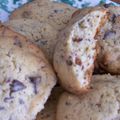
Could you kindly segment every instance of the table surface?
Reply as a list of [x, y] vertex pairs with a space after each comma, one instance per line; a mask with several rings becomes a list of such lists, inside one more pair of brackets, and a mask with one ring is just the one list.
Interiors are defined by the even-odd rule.
[[[3, 22], [8, 20], [9, 18], [9, 16], [13, 10], [19, 7], [28, 2], [33, 1], [31, 0], [0, 0], [0, 21], [1, 21]], [[110, 3], [115, 5], [119, 5], [115, 3], [110, 1], [111, 0], [55, 0], [53, 1], [63, 2], [67, 4], [69, 4], [75, 7], [80, 8], [91, 6], [95, 6], [99, 4]]]

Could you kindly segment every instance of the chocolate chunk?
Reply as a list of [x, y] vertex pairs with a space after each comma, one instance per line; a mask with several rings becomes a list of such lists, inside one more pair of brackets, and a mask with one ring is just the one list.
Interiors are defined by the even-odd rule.
[[68, 106], [72, 104], [71, 103], [67, 101], [64, 103]]
[[101, 107], [101, 104], [99, 103], [96, 104], [97, 107]]
[[24, 104], [24, 101], [21, 99], [19, 99], [19, 103], [22, 104]]
[[12, 80], [8, 79], [7, 78], [6, 83], [10, 83], [11, 81]]
[[19, 67], [19, 71], [20, 73], [22, 69], [20, 68], [22, 67]]
[[31, 15], [31, 11], [24, 11], [22, 15], [24, 17], [22, 18], [27, 18]]
[[48, 41], [46, 40], [42, 40], [39, 39], [35, 40], [36, 45], [38, 43], [40, 43], [42, 45], [47, 45], [48, 43]]
[[106, 8], [108, 8], [113, 5], [110, 3], [108, 4], [106, 4], [102, 5]]
[[2, 89], [2, 83], [0, 83], [0, 89]]
[[21, 82], [17, 80], [13, 80], [12, 84], [10, 84], [10, 89], [11, 93], [20, 91], [26, 88], [26, 86]]
[[55, 9], [54, 12], [57, 13], [62, 13], [64, 11], [61, 9], [59, 10]]
[[41, 41], [43, 40], [39, 40], [39, 42], [43, 45], [47, 45], [47, 40]]
[[79, 42], [83, 40], [82, 38], [75, 38], [74, 37], [73, 42]]
[[2, 106], [0, 106], [0, 111], [6, 109]]
[[83, 64], [81, 68], [83, 71], [84, 67]]
[[66, 114], [65, 119], [69, 119], [69, 118]]
[[11, 55], [11, 51], [8, 51], [8, 53], [6, 54], [9, 58]]
[[118, 61], [120, 61], [120, 54], [117, 58]]
[[76, 57], [75, 59], [75, 63], [78, 65], [81, 65], [82, 63], [80, 59]]
[[110, 31], [106, 31], [104, 35], [103, 39], [107, 39], [109, 37], [110, 39], [111, 35], [117, 34], [116, 33], [116, 31], [112, 31], [108, 30]]
[[21, 41], [17, 38], [19, 37], [15, 37], [14, 40], [14, 42], [15, 40], [14, 45], [21, 47], [19, 48], [22, 48], [22, 44]]
[[9, 120], [13, 120], [12, 116], [10, 116]]
[[79, 23], [79, 27], [85, 29], [83, 28], [87, 28], [86, 27], [84, 23], [84, 21], [82, 21]]
[[6, 97], [4, 98], [4, 102], [8, 102], [14, 99], [14, 97], [10, 96], [11, 97]]
[[72, 60], [66, 60], [66, 63], [71, 66], [73, 64]]
[[66, 63], [70, 66], [73, 64], [72, 60], [72, 56], [68, 56], [68, 60], [67, 58]]
[[30, 81], [33, 85], [34, 87], [34, 93], [37, 94], [38, 92], [38, 86], [40, 85], [41, 81], [41, 77], [40, 76], [38, 77], [29, 77]]
[[115, 14], [113, 14], [110, 19], [112, 22], [113, 23], [115, 23], [116, 18], [117, 18]]

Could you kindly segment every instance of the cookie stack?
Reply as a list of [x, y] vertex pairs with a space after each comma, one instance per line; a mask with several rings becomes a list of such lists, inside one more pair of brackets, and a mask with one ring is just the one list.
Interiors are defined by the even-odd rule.
[[[68, 5], [61, 3], [57, 3], [50, 0], [35, 0], [14, 11], [10, 17], [10, 20], [6, 23], [4, 25], [0, 24], [0, 92], [0, 120], [120, 120], [120, 54], [120, 7], [118, 7], [107, 5], [98, 6], [90, 8], [86, 8], [78, 10]], [[58, 79], [58, 85], [55, 84]]]

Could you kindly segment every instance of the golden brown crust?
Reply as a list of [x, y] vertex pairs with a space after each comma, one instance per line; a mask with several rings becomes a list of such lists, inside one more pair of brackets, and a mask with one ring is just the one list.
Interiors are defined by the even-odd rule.
[[[89, 90], [89, 85], [85, 85], [87, 86], [80, 88], [82, 89], [78, 88], [76, 87], [78, 86], [72, 87], [74, 86], [67, 84], [69, 85], [66, 85], [60, 81], [59, 82], [65, 90], [72, 93], [78, 95], [84, 94], [88, 92]], [[69, 91], [68, 90], [69, 88]]]
[[[32, 51], [36, 50], [34, 51], [36, 52], [40, 52], [41, 51], [40, 48], [39, 48], [28, 40], [26, 37], [12, 30], [8, 27], [0, 23], [0, 37], [11, 37], [18, 38], [23, 41], [26, 41], [28, 43], [28, 47], [31, 48]], [[43, 54], [42, 52], [40, 53]], [[43, 56], [44, 56], [45, 55], [43, 55]]]
[[76, 10], [72, 15], [71, 18], [72, 18], [78, 15], [81, 11], [81, 9]]
[[36, 19], [42, 22], [46, 22], [50, 24], [55, 28], [59, 30], [63, 29], [69, 21], [73, 12], [77, 9], [75, 8], [63, 3], [59, 3], [49, 0], [42, 0], [36, 1], [36, 0], [31, 3], [29, 3], [25, 5], [21, 8], [18, 9], [14, 11], [10, 17], [10, 20], [14, 19], [27, 18], [32, 19]]
[[[20, 17], [25, 18], [30, 18], [30, 16], [32, 13], [31, 9], [32, 9], [31, 3], [28, 3], [26, 4], [12, 12], [12, 15], [10, 15], [10, 19], [13, 19], [17, 17], [18, 18], [22, 18]], [[21, 8], [23, 8], [25, 9], [20, 11]], [[28, 11], [27, 9], [26, 11], [26, 7], [30, 10]], [[32, 2], [33, 5], [35, 2]], [[20, 13], [22, 16], [19, 16]], [[19, 15], [18, 13], [19, 11]], [[17, 13], [17, 11], [18, 11], [18, 12]], [[24, 12], [23, 13], [23, 11], [24, 11]]]
[[120, 7], [109, 7], [108, 10], [108, 19], [104, 26], [101, 29], [100, 33], [98, 33], [97, 39], [99, 39], [100, 49], [100, 53], [97, 58], [97, 62], [98, 62], [99, 69], [102, 69], [104, 72], [114, 74], [120, 74], [120, 60], [118, 59], [120, 54], [120, 49], [119, 44], [120, 44], [119, 40], [120, 41], [119, 33], [120, 21], [119, 23], [120, 19], [119, 15], [120, 9]]
[[16, 37], [14, 36], [19, 37], [25, 39], [26, 39], [26, 37], [17, 33], [18, 32], [13, 31], [8, 27], [0, 23], [0, 36], [2, 37], [6, 36], [7, 37]]

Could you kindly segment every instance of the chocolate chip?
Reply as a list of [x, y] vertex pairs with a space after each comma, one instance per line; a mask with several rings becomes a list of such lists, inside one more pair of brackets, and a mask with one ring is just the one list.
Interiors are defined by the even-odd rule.
[[41, 39], [40, 43], [43, 45], [47, 45], [47, 40], [42, 41]]
[[13, 80], [12, 84], [10, 84], [10, 89], [11, 93], [20, 91], [26, 88], [26, 86], [21, 82], [17, 80]]
[[6, 54], [9, 58], [11, 56], [11, 52], [10, 51]]
[[20, 47], [21, 48], [22, 48], [22, 44], [20, 40], [19, 41], [18, 37], [15, 37], [14, 39], [14, 43], [13, 44]]
[[14, 97], [10, 96], [11, 97], [6, 97], [4, 98], [4, 102], [8, 102], [14, 99]]
[[116, 34], [116, 31], [113, 31], [109, 30], [105, 32], [103, 39], [107, 39], [109, 35], [109, 37], [112, 35]]
[[64, 11], [61, 9], [59, 10], [55, 9], [54, 12], [57, 13], [62, 13]]
[[24, 18], [27, 18], [31, 15], [31, 11], [24, 11], [22, 15]]
[[93, 86], [90, 86], [89, 89], [93, 89]]
[[79, 27], [82, 28], [86, 28], [85, 23], [84, 25], [84, 21], [82, 21], [79, 23]]
[[101, 107], [101, 104], [99, 103], [96, 104], [97, 107]]
[[[120, 109], [117, 110], [118, 114], [120, 114]], [[119, 119], [118, 118], [118, 120], [119, 120]]]
[[10, 83], [11, 81], [12, 80], [8, 79], [7, 78], [6, 83]]
[[106, 8], [110, 8], [108, 7], [112, 6], [110, 3], [108, 4], [106, 4], [102, 5]]
[[11, 115], [9, 119], [9, 120], [13, 120], [12, 115]]
[[71, 66], [73, 64], [72, 60], [66, 60], [66, 63]]
[[[104, 96], [102, 93], [100, 97], [103, 98]], [[107, 80], [107, 82], [108, 82], [108, 81]]]
[[83, 71], [84, 67], [83, 64], [81, 68]]
[[113, 14], [110, 19], [111, 22], [112, 20], [112, 23], [115, 23], [116, 17], [116, 16], [117, 15]]
[[5, 108], [2, 106], [0, 106], [0, 110], [4, 110]]
[[21, 99], [19, 99], [19, 103], [22, 104], [24, 104], [24, 101]]
[[67, 101], [64, 103], [68, 106], [72, 104], [71, 103]]
[[53, 15], [51, 13], [48, 17], [48, 19], [53, 17]]
[[74, 37], [73, 42], [79, 42], [83, 40], [82, 38], [75, 38]]
[[41, 81], [41, 77], [40, 76], [38, 77], [29, 77], [30, 81], [33, 85], [34, 87], [34, 93], [37, 94], [38, 92], [38, 86], [40, 85]]
[[19, 67], [19, 71], [20, 73], [22, 69], [20, 68], [22, 67]]
[[81, 60], [77, 57], [75, 58], [75, 62], [77, 65], [81, 65], [82, 64]]
[[120, 61], [120, 54], [117, 58], [118, 61]]
[[65, 118], [66, 119], [70, 118], [66, 115]]

